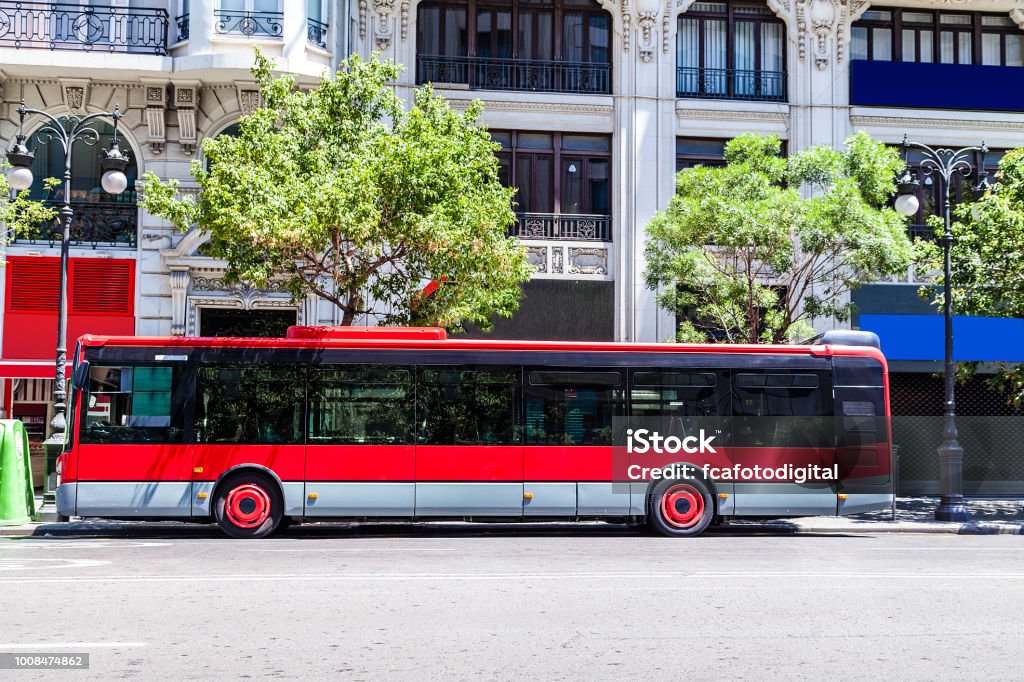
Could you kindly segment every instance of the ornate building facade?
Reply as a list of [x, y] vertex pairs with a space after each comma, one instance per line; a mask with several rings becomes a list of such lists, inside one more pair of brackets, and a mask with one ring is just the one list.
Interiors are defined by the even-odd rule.
[[[60, 117], [122, 109], [121, 144], [130, 150], [132, 181], [147, 171], [182, 180], [184, 191], [194, 190], [188, 171], [204, 138], [225, 133], [259, 102], [249, 71], [254, 45], [309, 84], [347, 53], [379, 53], [406, 66], [396, 88], [406, 98], [418, 83], [430, 82], [458, 108], [479, 97], [485, 104], [484, 121], [502, 147], [500, 155], [505, 181], [519, 188], [516, 228], [536, 269], [515, 319], [498, 323], [496, 335], [651, 341], [672, 338], [676, 321], [657, 307], [643, 280], [644, 225], [672, 196], [676, 170], [697, 163], [717, 163], [725, 141], [747, 131], [778, 134], [790, 152], [821, 144], [838, 145], [857, 129], [895, 145], [907, 134], [924, 143], [963, 146], [985, 141], [994, 151], [1024, 146], [1024, 0], [719, 0], [114, 0], [61, 4], [0, 1], [0, 139], [8, 147], [16, 134], [18, 101]], [[99, 189], [97, 148], [76, 148], [69, 334], [85, 331], [188, 335], [335, 321], [331, 306], [313, 299], [293, 302], [286, 293], [224, 285], [224, 264], [203, 255], [203, 234], [180, 233], [136, 207], [134, 187], [114, 198]], [[50, 375], [55, 322], [54, 232], [43, 230], [7, 245], [3, 296], [2, 367], [4, 408], [18, 414], [18, 391]], [[912, 274], [858, 292], [863, 318], [894, 335], [902, 328], [878, 317], [922, 316]], [[59, 154], [38, 153], [35, 170], [37, 181], [63, 162]], [[933, 208], [938, 185], [922, 188], [923, 212]], [[24, 131], [31, 136], [43, 121], [29, 115]]]

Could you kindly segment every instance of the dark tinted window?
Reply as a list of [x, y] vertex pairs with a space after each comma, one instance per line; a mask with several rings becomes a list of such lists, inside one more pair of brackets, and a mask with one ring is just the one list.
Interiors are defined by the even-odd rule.
[[737, 372], [733, 378], [733, 416], [731, 435], [733, 444], [743, 446], [779, 446], [802, 447], [830, 446], [834, 444], [834, 430], [831, 417], [832, 411], [831, 386], [826, 373], [791, 371], [767, 371], [763, 372]]
[[527, 443], [539, 445], [595, 445], [612, 444], [612, 417], [622, 413], [623, 383], [621, 371], [536, 370], [528, 372], [528, 382], [525, 388], [525, 411]]
[[631, 391], [631, 416], [636, 417], [685, 416], [715, 416], [719, 414], [716, 392], [717, 376], [713, 373], [682, 372], [678, 370], [638, 370], [634, 373]]
[[836, 357], [833, 361], [834, 386], [864, 386], [883, 387], [883, 373], [881, 364], [876, 360], [871, 358]]
[[310, 442], [345, 444], [399, 444], [410, 443], [413, 423], [413, 373], [411, 368], [374, 365], [341, 369], [313, 370], [310, 379]]
[[302, 419], [305, 397], [305, 368], [294, 365], [249, 365], [245, 366], [201, 366], [197, 374], [196, 437], [199, 443], [271, 444], [302, 443]]
[[90, 367], [88, 392], [84, 397], [81, 443], [181, 443], [183, 434], [182, 389], [184, 370], [181, 366], [94, 366]]
[[520, 442], [517, 424], [516, 399], [521, 370], [516, 367], [462, 368], [464, 367], [418, 367], [417, 396], [418, 442], [425, 444], [468, 444], [491, 445], [513, 444]]

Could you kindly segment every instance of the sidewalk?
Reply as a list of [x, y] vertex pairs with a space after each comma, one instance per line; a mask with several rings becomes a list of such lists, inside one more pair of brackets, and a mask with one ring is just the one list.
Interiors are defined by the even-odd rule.
[[[898, 498], [896, 521], [892, 520], [889, 510], [844, 517], [823, 516], [788, 519], [734, 521], [712, 532], [815, 534], [937, 533], [954, 534], [1005, 534], [1024, 535], [1024, 500], [1009, 498], [971, 498], [966, 501], [972, 519], [964, 523], [939, 522], [932, 518], [938, 498], [930, 497]], [[168, 535], [207, 536], [219, 534], [215, 526], [168, 521], [157, 522], [88, 520], [77, 519], [67, 523], [39, 522], [18, 526], [0, 526], [0, 536], [122, 537], [128, 535], [135, 537]], [[352, 523], [315, 523], [299, 527], [328, 531], [336, 524], [339, 532], [351, 532]], [[523, 524], [526, 528], [542, 526], [549, 528], [565, 527], [571, 524], [546, 522], [541, 524]], [[417, 522], [415, 527], [432, 526], [452, 526], [451, 522]], [[467, 527], [483, 529], [485, 524], [460, 524]], [[494, 524], [504, 528], [511, 528], [520, 524]], [[387, 524], [390, 532], [395, 532], [397, 524]], [[372, 524], [362, 524], [368, 532]], [[410, 532], [415, 532], [414, 525], [409, 524]]]

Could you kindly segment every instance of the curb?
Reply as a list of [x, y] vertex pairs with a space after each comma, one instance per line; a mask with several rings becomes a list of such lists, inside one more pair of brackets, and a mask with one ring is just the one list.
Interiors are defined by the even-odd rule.
[[[817, 525], [797, 522], [777, 521], [756, 522], [736, 521], [709, 531], [716, 534], [728, 534], [732, 533], [808, 535], [833, 534], [878, 534], [911, 533], [971, 535], [1024, 535], [1024, 522], [943, 523], [870, 521], [853, 524], [829, 524]], [[80, 536], [107, 537], [179, 535], [197, 535], [208, 537], [215, 527], [208, 524], [191, 524], [176, 522], [164, 522], [154, 523], [68, 522], [54, 523], [38, 522], [19, 526], [0, 526], [0, 537], [73, 537]], [[420, 524], [409, 524], [411, 534]], [[338, 528], [351, 532], [351, 524]], [[569, 523], [573, 527], [579, 527], [579, 523]], [[478, 524], [482, 531], [487, 524]], [[533, 524], [522, 524], [524, 529]]]

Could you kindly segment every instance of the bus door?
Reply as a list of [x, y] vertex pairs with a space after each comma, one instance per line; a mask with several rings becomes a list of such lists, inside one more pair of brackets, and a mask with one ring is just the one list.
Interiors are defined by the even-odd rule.
[[188, 372], [185, 363], [174, 357], [156, 355], [152, 361], [91, 361], [79, 400], [77, 462], [77, 514], [81, 516], [191, 516], [192, 510], [190, 446], [186, 444], [185, 433]]
[[547, 367], [533, 366], [524, 369], [524, 420], [525, 432], [524, 473], [527, 516], [624, 515], [629, 513], [630, 497], [628, 485], [615, 486], [613, 447], [613, 418], [624, 416], [625, 371], [619, 368]]
[[306, 448], [306, 515], [311, 516], [378, 516], [411, 517], [415, 509], [415, 450], [413, 438], [415, 409], [414, 366], [367, 364], [313, 368], [309, 377], [308, 436]]
[[518, 517], [523, 515], [523, 447], [519, 419], [521, 367], [502, 365], [419, 365], [417, 369], [416, 389], [415, 512], [417, 516], [477, 516]]
[[[732, 370], [732, 415], [729, 428], [732, 456], [741, 470], [735, 486], [735, 514], [740, 515], [775, 516], [808, 515], [836, 515], [836, 481], [828, 479], [821, 470], [834, 464], [835, 442], [831, 375], [827, 370], [809, 369], [755, 369], [740, 368]], [[752, 471], [749, 479], [743, 472]]]
[[848, 514], [885, 508], [891, 504], [893, 492], [889, 422], [884, 383], [884, 370], [879, 360], [869, 357], [851, 357], [835, 356], [833, 363], [837, 442], [836, 457], [840, 472], [840, 491], [846, 497], [840, 497], [837, 503], [839, 514]]
[[[649, 443], [654, 431], [662, 438], [673, 437], [695, 452], [654, 452], [653, 447], [646, 452], [629, 454], [629, 464], [641, 467], [665, 467], [672, 464], [687, 463], [700, 467], [722, 469], [732, 467], [733, 462], [725, 434], [725, 416], [729, 414], [730, 386], [728, 369], [665, 367], [641, 367], [630, 370], [630, 428], [647, 430], [646, 439]], [[733, 482], [720, 479], [714, 481], [717, 493], [728, 495], [718, 500], [718, 510], [721, 515], [733, 515]], [[640, 515], [645, 513], [649, 485], [648, 481], [631, 482], [633, 514]]]
[[194, 410], [194, 444], [192, 452], [192, 476], [194, 495], [193, 514], [210, 515], [213, 488], [220, 475], [235, 467], [246, 465], [260, 467], [270, 472], [282, 482], [285, 515], [298, 516], [303, 514], [304, 421], [306, 366], [298, 363], [204, 362], [197, 365]]

